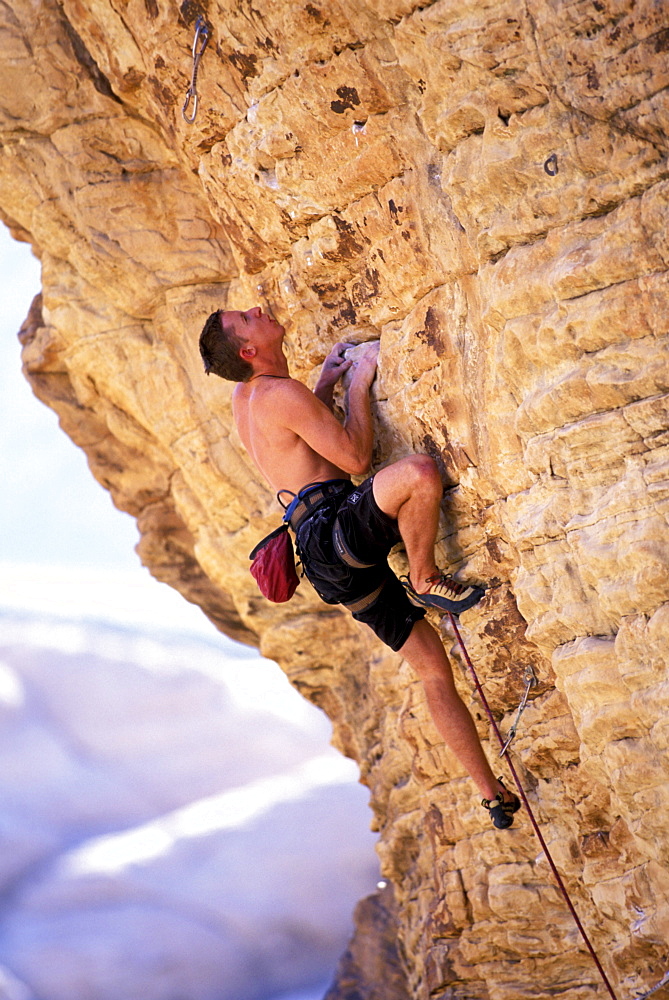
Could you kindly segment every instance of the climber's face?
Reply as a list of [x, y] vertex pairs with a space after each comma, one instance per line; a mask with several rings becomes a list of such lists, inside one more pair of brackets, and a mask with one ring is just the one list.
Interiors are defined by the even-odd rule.
[[222, 323], [228, 328], [232, 327], [240, 341], [249, 343], [256, 347], [263, 346], [278, 339], [282, 340], [285, 333], [284, 327], [275, 320], [267, 313], [263, 313], [261, 307], [257, 306], [245, 311], [227, 311], [222, 313], [221, 318]]

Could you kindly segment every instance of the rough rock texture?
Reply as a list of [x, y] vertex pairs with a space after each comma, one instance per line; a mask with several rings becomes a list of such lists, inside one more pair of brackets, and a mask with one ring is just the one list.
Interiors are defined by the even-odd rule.
[[[14, 0], [0, 9], [3, 64], [0, 206], [15, 235], [32, 242], [43, 263], [43, 295], [23, 331], [25, 368], [37, 394], [59, 413], [63, 429], [87, 452], [93, 473], [139, 521], [141, 559], [228, 632], [276, 659], [299, 689], [333, 717], [337, 746], [358, 760], [378, 825], [383, 868], [394, 889], [399, 948], [411, 998], [589, 997], [602, 988], [523, 817], [508, 835], [492, 832], [467, 780], [434, 734], [420, 688], [408, 667], [335, 609], [322, 606], [305, 583], [288, 607], [271, 607], [260, 598], [246, 569], [251, 545], [277, 521], [277, 506], [241, 449], [230, 420], [230, 386], [202, 375], [195, 342], [204, 317], [215, 306], [268, 305], [288, 328], [291, 371], [310, 380], [334, 339], [381, 339], [375, 466], [417, 450], [437, 457], [447, 485], [440, 556], [452, 569], [491, 584], [483, 606], [463, 618], [466, 640], [504, 730], [510, 726], [529, 663], [539, 678], [514, 751], [530, 797], [608, 974], [622, 996], [655, 983], [669, 965], [669, 798], [667, 662], [669, 655], [668, 217], [669, 13], [654, 0], [436, 0], [311, 0], [303, 2], [120, 0]], [[212, 25], [199, 76], [200, 111], [192, 127], [182, 117], [197, 13]], [[481, 715], [463, 674], [462, 690]]]

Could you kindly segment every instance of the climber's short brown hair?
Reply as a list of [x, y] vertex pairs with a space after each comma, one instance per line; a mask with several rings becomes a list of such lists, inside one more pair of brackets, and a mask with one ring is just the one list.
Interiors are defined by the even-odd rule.
[[199, 347], [206, 374], [213, 373], [225, 379], [237, 382], [247, 382], [253, 373], [253, 366], [238, 355], [243, 342], [237, 335], [232, 327], [223, 323], [223, 310], [217, 310], [208, 317], [202, 330], [199, 341]]

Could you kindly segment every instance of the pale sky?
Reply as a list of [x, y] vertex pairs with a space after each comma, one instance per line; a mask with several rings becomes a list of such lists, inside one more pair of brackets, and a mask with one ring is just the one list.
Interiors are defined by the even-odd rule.
[[4, 485], [0, 493], [0, 558], [4, 561], [97, 566], [101, 564], [129, 569], [138, 563], [132, 550], [138, 538], [134, 520], [113, 507], [110, 497], [93, 479], [88, 470], [84, 454], [59, 429], [56, 415], [34, 397], [21, 371], [20, 344], [16, 335], [27, 313], [33, 297], [40, 289], [40, 266], [27, 245], [12, 240], [4, 226], [0, 225], [0, 273], [2, 277], [4, 307], [0, 323], [0, 428], [0, 465]]
[[203, 614], [168, 587], [153, 580], [133, 551], [139, 535], [133, 518], [115, 508], [108, 493], [92, 478], [83, 452], [59, 429], [56, 414], [35, 398], [21, 372], [20, 345], [16, 335], [41, 284], [39, 262], [33, 257], [29, 245], [15, 242], [0, 223], [0, 270], [4, 303], [0, 327], [0, 606], [54, 614], [102, 618], [135, 625], [170, 625], [204, 632], [211, 637], [219, 635]]

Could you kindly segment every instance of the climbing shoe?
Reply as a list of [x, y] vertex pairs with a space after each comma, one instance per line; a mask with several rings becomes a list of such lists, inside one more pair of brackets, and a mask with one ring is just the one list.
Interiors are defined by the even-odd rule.
[[[494, 827], [501, 829], [506, 829], [512, 826], [514, 814], [520, 809], [521, 803], [517, 796], [513, 795], [511, 800], [505, 801], [501, 790], [493, 800], [482, 799], [482, 805], [489, 811]], [[501, 777], [498, 780], [505, 790], [508, 791]]]
[[401, 581], [407, 592], [408, 597], [415, 605], [436, 609], [443, 612], [450, 612], [457, 615], [470, 608], [480, 600], [485, 591], [480, 587], [461, 583], [440, 571], [425, 580], [431, 585], [426, 593], [418, 593], [411, 584], [408, 576], [401, 577]]

